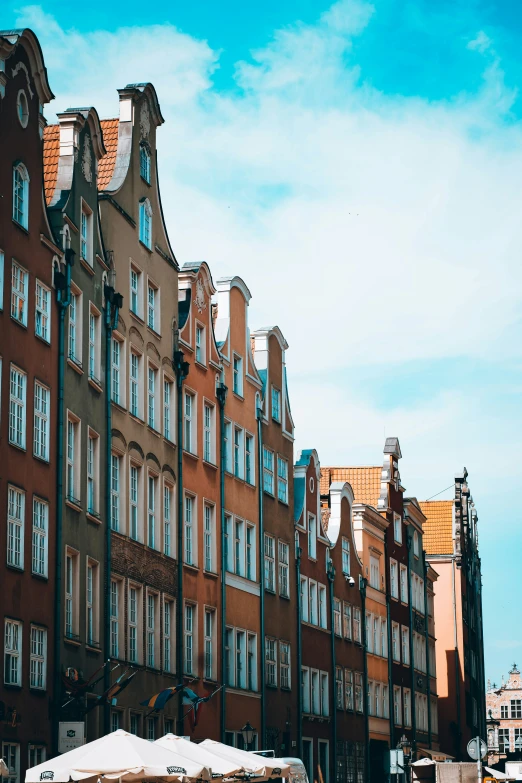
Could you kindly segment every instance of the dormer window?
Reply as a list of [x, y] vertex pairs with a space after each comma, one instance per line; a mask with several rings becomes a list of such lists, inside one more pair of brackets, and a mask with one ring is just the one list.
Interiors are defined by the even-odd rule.
[[272, 419], [277, 422], [281, 422], [281, 393], [279, 389], [272, 387], [272, 401], [271, 399], [272, 407]]
[[139, 205], [139, 239], [150, 251], [152, 244], [152, 211], [150, 203], [148, 199], [143, 199]]
[[93, 266], [92, 249], [92, 213], [82, 200], [81, 211], [81, 224], [80, 251], [81, 259], [85, 261], [90, 265]]
[[418, 532], [414, 530], [413, 539], [413, 552], [415, 557], [419, 557], [419, 539]]
[[243, 393], [243, 383], [242, 362], [242, 358], [235, 354], [234, 353], [233, 360], [233, 392], [241, 397]]
[[150, 153], [146, 145], [142, 144], [140, 148], [140, 174], [142, 178], [150, 185], [150, 178], [151, 164]]
[[13, 168], [13, 220], [17, 222], [22, 228], [28, 229], [29, 187], [29, 176], [26, 168], [21, 162]]

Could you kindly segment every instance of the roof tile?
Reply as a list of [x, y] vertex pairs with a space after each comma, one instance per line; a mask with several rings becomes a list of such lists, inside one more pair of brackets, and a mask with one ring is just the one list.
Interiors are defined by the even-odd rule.
[[101, 120], [101, 125], [104, 143], [107, 153], [99, 160], [98, 167], [98, 190], [102, 191], [106, 189], [112, 178], [116, 161], [118, 141], [119, 121], [116, 117], [116, 119]]
[[435, 555], [452, 554], [454, 550], [453, 537], [453, 500], [440, 500], [438, 501], [425, 501], [419, 503], [421, 510], [426, 517], [426, 521], [423, 525], [423, 545], [425, 550], [428, 555]]
[[354, 493], [354, 499], [356, 503], [361, 503], [373, 506], [377, 508], [381, 490], [381, 485], [382, 467], [365, 466], [363, 467], [329, 467], [321, 469], [320, 491], [321, 495], [328, 494], [331, 483], [339, 481], [348, 482], [351, 486]]
[[58, 173], [59, 151], [59, 125], [55, 124], [44, 127], [43, 146], [44, 192], [47, 205], [51, 202], [56, 186]]

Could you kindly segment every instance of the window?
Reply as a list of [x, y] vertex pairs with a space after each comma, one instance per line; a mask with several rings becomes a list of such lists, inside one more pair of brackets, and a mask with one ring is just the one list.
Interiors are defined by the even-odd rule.
[[234, 686], [235, 678], [234, 666], [232, 657], [233, 651], [233, 642], [234, 632], [232, 628], [227, 628], [225, 635], [225, 681], [228, 686]]
[[144, 143], [141, 143], [140, 148], [140, 175], [149, 185], [150, 183], [151, 161], [150, 154], [147, 148]]
[[13, 170], [13, 220], [27, 230], [28, 226], [29, 196], [29, 176], [27, 170], [23, 164], [19, 163]]
[[373, 651], [375, 655], [381, 655], [380, 642], [380, 628], [381, 622], [379, 617], [373, 617]]
[[251, 691], [257, 691], [257, 638], [255, 634], [247, 633], [247, 643], [248, 647], [247, 652], [247, 688]]
[[172, 629], [173, 607], [173, 602], [165, 600], [164, 605], [164, 615], [163, 638], [163, 666], [165, 672], [172, 672]]
[[234, 475], [239, 478], [243, 479], [244, 461], [244, 454], [243, 450], [244, 436], [243, 430], [237, 427], [234, 427], [234, 442], [233, 447], [234, 469]]
[[156, 725], [157, 721], [156, 718], [147, 718], [147, 740], [153, 743], [156, 739]]
[[158, 314], [159, 294], [158, 289], [149, 280], [148, 287], [148, 294], [147, 301], [148, 305], [147, 312], [147, 323], [149, 328], [159, 333], [159, 312]]
[[131, 350], [130, 357], [130, 413], [137, 418], [140, 416], [140, 371], [141, 357]]
[[290, 644], [286, 642], [280, 641], [280, 687], [289, 690], [291, 686], [291, 667]]
[[28, 744], [28, 756], [29, 768], [38, 765], [46, 760], [46, 750], [45, 746], [40, 745]]
[[156, 613], [157, 595], [148, 592], [147, 597], [147, 632], [146, 636], [147, 650], [147, 666], [150, 668], [156, 668], [156, 646], [155, 642], [156, 632]]
[[48, 525], [49, 519], [48, 512], [49, 508], [47, 503], [35, 498], [33, 500], [33, 519], [32, 542], [32, 572], [41, 576], [47, 576], [48, 568]]
[[361, 713], [364, 711], [363, 688], [363, 678], [362, 673], [355, 672], [355, 701], [356, 711]]
[[300, 576], [300, 604], [301, 622], [309, 622], [309, 590], [308, 581], [306, 577]]
[[401, 638], [402, 642], [401, 646], [402, 660], [405, 665], [409, 665], [410, 661], [409, 656], [409, 635], [407, 627], [401, 626]]
[[191, 453], [195, 453], [195, 441], [193, 431], [193, 418], [194, 398], [192, 394], [188, 392], [185, 392], [184, 419], [184, 449]]
[[370, 556], [370, 585], [374, 588], [378, 590], [380, 589], [380, 572], [379, 559], [371, 554]]
[[99, 512], [99, 497], [98, 488], [99, 466], [99, 436], [89, 429], [87, 441], [87, 509], [89, 513], [97, 516]]
[[111, 590], [110, 597], [110, 654], [112, 658], [119, 658], [119, 633], [120, 595], [120, 582], [116, 580], [112, 579], [110, 589]]
[[399, 629], [399, 625], [393, 621], [392, 626], [392, 659], [395, 661], [400, 662], [400, 652]]
[[27, 321], [28, 273], [22, 269], [19, 265], [13, 262], [12, 267], [12, 282], [11, 305], [11, 317], [22, 325], [27, 326]]
[[100, 315], [98, 311], [95, 311], [91, 305], [89, 316], [89, 338], [88, 361], [88, 368], [89, 378], [100, 386], [100, 369]]
[[77, 289], [71, 291], [71, 297], [69, 307], [68, 340], [68, 355], [70, 360], [79, 367], [81, 367], [82, 349], [82, 332], [81, 328], [82, 320], [82, 300], [81, 293]]
[[266, 638], [265, 643], [266, 678], [266, 684], [270, 687], [277, 687], [277, 644], [276, 639]]
[[312, 714], [320, 715], [321, 705], [320, 690], [319, 675], [319, 671], [315, 670], [311, 670], [311, 702]]
[[25, 493], [10, 486], [8, 489], [8, 508], [7, 531], [7, 564], [16, 568], [23, 569], [24, 563], [24, 531], [25, 509]]
[[5, 619], [4, 630], [4, 684], [11, 685], [21, 686], [22, 682], [22, 670], [21, 666], [22, 646], [22, 624], [16, 621]]
[[314, 625], [318, 625], [319, 621], [318, 598], [317, 587], [317, 583], [310, 580], [309, 583], [309, 619], [310, 623]]
[[275, 538], [265, 533], [264, 538], [264, 553], [265, 585], [265, 589], [275, 593]]
[[254, 464], [255, 466], [254, 441], [253, 436], [247, 434], [245, 438], [245, 479], [248, 484], [254, 485], [255, 483]]
[[357, 643], [361, 644], [361, 609], [358, 607], [353, 607], [353, 640]]
[[149, 547], [155, 549], [157, 548], [156, 543], [157, 536], [156, 529], [157, 521], [156, 517], [157, 501], [157, 488], [158, 478], [152, 475], [148, 475], [148, 503], [147, 526], [147, 543]]
[[237, 519], [236, 517], [235, 522], [234, 549], [234, 572], [240, 576], [244, 576], [244, 565], [245, 543], [245, 529], [243, 520]]
[[383, 618], [381, 619], [380, 634], [381, 632], [380, 646], [380, 653], [382, 657], [387, 658], [388, 656], [387, 628], [387, 620]]
[[123, 392], [120, 381], [122, 361], [122, 343], [120, 340], [113, 336], [112, 341], [112, 371], [111, 376], [112, 380], [111, 387], [112, 401], [119, 405], [123, 405]]
[[350, 544], [347, 538], [343, 537], [342, 540], [342, 570], [344, 575], [350, 575]]
[[319, 625], [323, 628], [327, 629], [327, 622], [326, 599], [326, 589], [324, 585], [318, 585], [319, 609]]
[[129, 648], [129, 661], [132, 663], [139, 663], [139, 636], [138, 632], [139, 626], [140, 598], [140, 589], [134, 586], [129, 586], [128, 628]]
[[66, 557], [65, 580], [65, 636], [68, 638], [75, 638], [78, 634], [78, 614], [77, 610], [78, 594], [78, 554], [71, 550], [67, 550]]
[[333, 610], [334, 618], [334, 633], [338, 636], [342, 636], [342, 629], [341, 606], [341, 602], [338, 598], [334, 598], [334, 606]]
[[354, 701], [353, 678], [353, 671], [346, 669], [344, 671], [345, 695], [345, 706], [346, 710], [353, 711], [354, 709]]
[[152, 246], [152, 211], [150, 203], [148, 199], [143, 199], [139, 205], [139, 240], [150, 250]]
[[35, 382], [34, 415], [34, 456], [49, 462], [49, 399], [50, 391], [37, 382]]
[[263, 490], [273, 495], [274, 493], [274, 453], [265, 447], [263, 447]]
[[214, 626], [214, 610], [205, 609], [204, 630], [204, 677], [207, 679], [214, 679], [214, 663], [213, 648]]
[[163, 550], [165, 555], [171, 556], [171, 543], [172, 521], [172, 511], [173, 507], [172, 503], [173, 495], [173, 488], [169, 485], [165, 484], [163, 494]]
[[398, 570], [398, 563], [394, 560], [390, 560], [390, 593], [393, 598], [399, 598]]
[[329, 697], [328, 678], [328, 674], [325, 672], [321, 672], [320, 675], [321, 697], [321, 715], [326, 718], [329, 714]]
[[290, 548], [288, 544], [283, 542], [279, 541], [278, 546], [279, 586], [279, 595], [288, 598], [290, 597], [289, 584], [289, 552]]
[[395, 542], [401, 544], [402, 542], [402, 520], [400, 515], [394, 514], [394, 538]]
[[350, 604], [343, 602], [343, 630], [344, 638], [350, 640], [352, 639], [352, 608]]
[[243, 392], [243, 383], [242, 362], [242, 358], [234, 354], [233, 359], [233, 392], [238, 395], [242, 396]]
[[365, 635], [366, 647], [368, 652], [373, 652], [373, 647], [372, 624], [372, 616], [370, 613], [366, 613], [365, 622]]
[[508, 719], [509, 715], [508, 714], [508, 706], [506, 705], [501, 705], [501, 719]]
[[311, 713], [311, 702], [310, 679], [310, 673], [309, 668], [303, 667], [301, 671], [301, 679], [302, 699], [303, 711], [306, 715]]
[[25, 374], [11, 364], [10, 373], [10, 392], [9, 415], [9, 443], [25, 449], [26, 445], [26, 388], [27, 378]]
[[46, 342], [50, 343], [51, 325], [51, 294], [50, 290], [37, 280], [36, 285], [35, 323], [35, 334]]
[[204, 567], [206, 571], [213, 572], [213, 558], [214, 560], [213, 554], [214, 546], [213, 542], [214, 534], [214, 507], [206, 503], [204, 505]]
[[419, 556], [419, 536], [417, 531], [415, 530], [413, 534], [413, 550], [414, 556], [418, 558]]
[[246, 531], [246, 578], [252, 581], [255, 581], [256, 575], [256, 555], [255, 532], [254, 526], [247, 524]]
[[120, 466], [121, 458], [113, 453], [111, 456], [111, 528], [116, 531], [119, 531], [120, 515]]
[[98, 645], [98, 610], [99, 602], [98, 589], [99, 585], [98, 580], [98, 564], [94, 561], [88, 560], [87, 564], [86, 583], [86, 637], [88, 645]]
[[73, 418], [69, 415], [67, 422], [67, 499], [73, 503], [79, 505], [81, 467], [79, 453], [80, 441], [80, 424], [78, 420]]
[[204, 339], [204, 328], [198, 324], [196, 324], [195, 344], [196, 348], [195, 357], [197, 362], [203, 364], [205, 360], [205, 354], [204, 347], [205, 349]]
[[163, 387], [163, 433], [165, 438], [173, 443], [173, 435], [172, 418], [173, 420], [172, 411], [173, 395], [174, 386], [173, 382], [167, 378], [164, 378]]
[[498, 737], [499, 753], [506, 753], [510, 751], [509, 729], [498, 728]]
[[246, 688], [246, 665], [245, 667], [246, 659], [246, 635], [244, 631], [240, 630], [236, 630], [236, 645], [235, 650], [236, 672], [236, 687], [244, 689]]
[[148, 370], [148, 426], [156, 430], [156, 392], [158, 371], [153, 367], [149, 365]]
[[213, 424], [214, 410], [212, 406], [205, 402], [204, 405], [204, 420], [203, 443], [203, 459], [208, 462], [213, 462]]
[[522, 700], [518, 699], [511, 699], [510, 703], [510, 707], [511, 719], [518, 719], [522, 718]]
[[140, 271], [135, 267], [131, 266], [130, 271], [130, 311], [139, 317], [141, 316], [141, 309], [140, 305], [141, 299], [141, 292], [142, 276]]
[[401, 602], [407, 604], [408, 602], [408, 597], [407, 574], [407, 569], [405, 565], [400, 565], [400, 596]]
[[312, 515], [308, 515], [308, 554], [309, 558], [316, 559], [317, 553], [317, 531], [316, 518]]
[[93, 265], [92, 242], [92, 212], [82, 201], [81, 218], [80, 247], [80, 253], [81, 259], [85, 260], [88, 264]]
[[185, 497], [185, 508], [184, 531], [184, 543], [185, 547], [184, 558], [186, 564], [193, 565], [194, 547], [193, 535], [194, 531], [193, 525], [194, 519], [194, 497], [187, 495]]
[[402, 707], [401, 688], [394, 685], [393, 694], [394, 716], [394, 724], [399, 726], [402, 725]]
[[288, 503], [288, 462], [280, 457], [277, 457], [278, 475], [278, 499], [284, 503]]
[[8, 777], [4, 778], [5, 783], [20, 783], [20, 748], [19, 744], [10, 742], [3, 742], [2, 749], [2, 754], [8, 770]]
[[344, 676], [342, 667], [336, 665], [335, 678], [335, 689], [336, 705], [337, 709], [344, 709]]
[[120, 712], [116, 710], [111, 710], [111, 732], [118, 731], [121, 727]]
[[277, 388], [272, 387], [271, 395], [272, 411], [272, 420], [279, 422], [281, 421], [281, 393]]

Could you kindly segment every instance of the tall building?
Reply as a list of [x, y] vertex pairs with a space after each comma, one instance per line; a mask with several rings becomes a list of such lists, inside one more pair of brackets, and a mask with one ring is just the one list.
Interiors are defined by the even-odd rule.
[[439, 737], [441, 750], [460, 760], [466, 759], [466, 745], [475, 735], [486, 736], [484, 660], [482, 613], [482, 582], [478, 540], [478, 518], [467, 481], [466, 469], [456, 476], [453, 500], [427, 501], [419, 504], [426, 519], [424, 526], [424, 544], [428, 561], [438, 574], [435, 596], [436, 660], [439, 714]]
[[0, 521], [1, 580], [0, 613], [2, 640], [2, 675], [0, 679], [0, 748], [9, 769], [9, 783], [18, 783], [27, 768], [43, 760], [52, 752], [51, 705], [54, 698], [53, 667], [55, 612], [55, 540], [57, 442], [55, 437], [58, 351], [58, 321], [53, 289], [53, 270], [60, 270], [62, 251], [55, 241], [46, 215], [43, 193], [43, 107], [54, 97], [50, 88], [42, 52], [34, 33], [28, 29], [0, 32], [0, 191], [2, 195], [0, 207]]
[[496, 764], [500, 759], [516, 753], [519, 760], [522, 749], [519, 744], [522, 740], [522, 682], [519, 668], [514, 663], [506, 681], [503, 676], [501, 685], [492, 684], [488, 679], [486, 697], [488, 760], [489, 764]]

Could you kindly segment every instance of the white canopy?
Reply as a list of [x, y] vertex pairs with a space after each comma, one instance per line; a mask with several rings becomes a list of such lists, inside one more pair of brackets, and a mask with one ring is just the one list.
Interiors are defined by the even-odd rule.
[[174, 783], [187, 783], [197, 779], [210, 780], [211, 772], [201, 763], [197, 763], [177, 753], [142, 739], [123, 730], [119, 730], [50, 760], [44, 762], [26, 771], [26, 783], [44, 783], [48, 781], [54, 783], [67, 783], [71, 780], [78, 781], [102, 777], [119, 780], [128, 783], [153, 777]]
[[203, 743], [196, 744], [182, 737], [170, 733], [155, 741], [155, 744], [167, 748], [188, 758], [195, 762], [203, 764], [212, 771], [212, 777], [231, 777], [243, 772], [243, 768], [240, 764], [233, 760], [227, 760], [213, 752], [210, 749], [203, 747]]
[[8, 768], [6, 764], [2, 758], [0, 758], [0, 777], [6, 777], [10, 774]]
[[509, 779], [509, 775], [506, 774], [500, 771], [484, 766], [484, 768], [488, 773], [491, 777], [493, 777], [498, 780], [504, 780]]
[[290, 765], [282, 759], [278, 758], [268, 758], [264, 757], [220, 743], [214, 740], [206, 739], [199, 746], [204, 747], [222, 758], [236, 762], [247, 772], [258, 777], [262, 777], [267, 779], [285, 777], [289, 776]]

